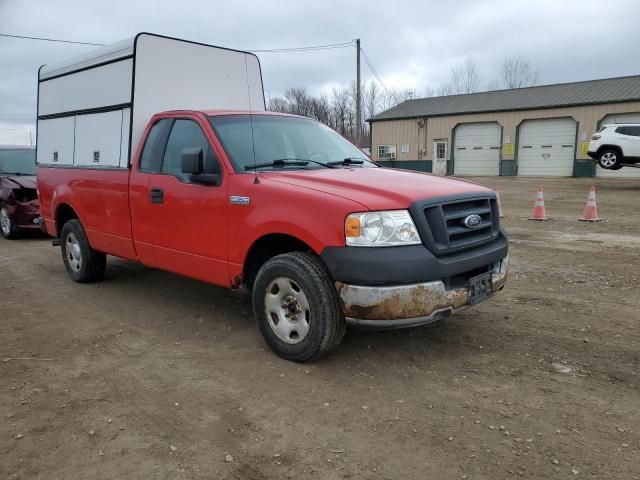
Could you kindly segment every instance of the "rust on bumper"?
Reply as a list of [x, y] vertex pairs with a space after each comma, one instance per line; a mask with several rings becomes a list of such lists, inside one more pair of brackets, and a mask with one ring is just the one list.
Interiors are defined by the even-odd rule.
[[[349, 324], [373, 328], [394, 328], [426, 324], [448, 316], [469, 306], [469, 294], [468, 287], [454, 288], [447, 290], [442, 280], [408, 285], [374, 287], [353, 285], [335, 282], [346, 320]], [[501, 290], [506, 282], [508, 263], [508, 257], [506, 257], [492, 266], [492, 295]]]

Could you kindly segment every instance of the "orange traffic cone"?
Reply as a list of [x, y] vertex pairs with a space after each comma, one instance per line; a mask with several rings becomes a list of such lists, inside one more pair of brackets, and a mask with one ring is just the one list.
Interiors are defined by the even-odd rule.
[[501, 201], [500, 194], [498, 186], [496, 186], [495, 190], [497, 203], [499, 215], [500, 218], [503, 218], [504, 216], [501, 204]]
[[596, 201], [595, 186], [591, 186], [586, 205], [584, 210], [583, 217], [577, 220], [583, 221], [596, 222], [604, 220], [598, 216]]
[[545, 221], [550, 219], [546, 216], [546, 212], [544, 203], [543, 192], [542, 186], [539, 186], [536, 199], [534, 206], [532, 216], [528, 219], [532, 220]]

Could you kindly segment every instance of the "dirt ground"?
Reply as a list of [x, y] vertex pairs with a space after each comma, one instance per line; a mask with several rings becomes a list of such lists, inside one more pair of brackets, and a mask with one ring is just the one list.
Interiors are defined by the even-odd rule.
[[[212, 286], [111, 258], [104, 283], [82, 286], [69, 281], [58, 251], [47, 239], [34, 238], [0, 242], [0, 478], [49, 479], [375, 479], [640, 478], [640, 180], [595, 180], [602, 223], [578, 223], [592, 179], [483, 178], [476, 181], [491, 187], [499, 186], [511, 241], [511, 268], [507, 288], [493, 299], [436, 325], [407, 330], [378, 332], [349, 331], [341, 348], [329, 358], [308, 366], [280, 360], [266, 348], [253, 321], [249, 298]], [[550, 222], [528, 222], [538, 184], [543, 184]]]

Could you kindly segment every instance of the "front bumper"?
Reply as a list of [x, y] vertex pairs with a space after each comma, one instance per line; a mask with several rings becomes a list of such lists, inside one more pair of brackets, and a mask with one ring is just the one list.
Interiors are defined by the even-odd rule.
[[40, 228], [40, 205], [39, 200], [36, 199], [31, 201], [23, 202], [17, 201], [7, 206], [10, 214], [17, 228], [21, 230], [32, 230], [30, 229], [39, 230]]
[[[444, 280], [436, 280], [427, 282], [393, 286], [362, 286], [336, 282], [336, 287], [339, 294], [345, 318], [348, 324], [359, 327], [380, 329], [409, 327], [427, 324], [449, 316], [470, 306], [468, 285], [446, 286]], [[492, 281], [492, 296], [504, 288], [506, 282], [508, 267], [508, 255], [490, 266]]]
[[588, 151], [587, 154], [590, 157], [595, 160], [599, 159], [598, 158], [597, 152], [593, 151]]

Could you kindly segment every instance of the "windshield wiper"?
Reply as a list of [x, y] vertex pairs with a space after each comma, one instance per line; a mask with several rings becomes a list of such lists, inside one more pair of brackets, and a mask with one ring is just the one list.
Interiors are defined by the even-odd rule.
[[249, 165], [245, 165], [244, 168], [245, 170], [249, 170], [261, 168], [272, 167], [298, 166], [306, 166], [309, 162], [305, 160], [291, 159], [278, 159], [271, 162], [260, 163]]
[[329, 162], [326, 164], [327, 166], [342, 165], [360, 165], [364, 164], [365, 159], [360, 158], [356, 157], [349, 157], [339, 161], [335, 161]]
[[275, 167], [300, 166], [305, 166], [311, 163], [317, 164], [323, 166], [327, 168], [334, 168], [328, 164], [312, 160], [307, 159], [293, 158], [283, 158], [281, 159], [277, 159], [270, 162], [261, 163], [250, 165], [243, 166], [245, 170], [251, 170], [260, 168]]

